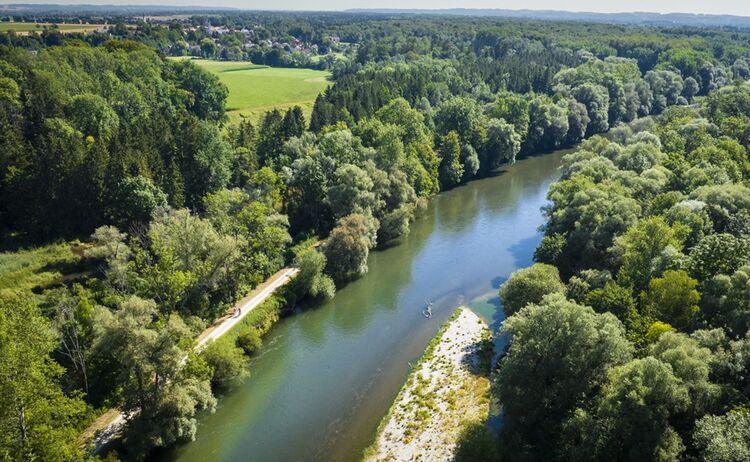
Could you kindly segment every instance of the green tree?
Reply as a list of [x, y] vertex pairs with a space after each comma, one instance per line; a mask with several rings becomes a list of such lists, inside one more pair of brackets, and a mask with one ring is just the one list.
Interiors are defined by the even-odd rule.
[[607, 381], [600, 392], [592, 414], [580, 408], [566, 424], [566, 436], [563, 448], [564, 457], [582, 461], [607, 460], [635, 461], [650, 460], [677, 461], [684, 449], [684, 445], [676, 431], [670, 425], [669, 418], [686, 409], [688, 402], [688, 390], [673, 373], [670, 366], [652, 357], [645, 357], [611, 369], [607, 375]]
[[233, 301], [241, 281], [238, 271], [241, 267], [241, 247], [237, 238], [217, 232], [210, 221], [197, 217], [183, 209], [163, 214], [155, 219], [148, 229], [147, 240], [134, 249], [134, 257], [129, 266], [129, 284], [137, 295], [157, 300], [162, 311], [166, 313], [177, 311], [187, 314], [197, 314], [209, 319], [220, 315], [224, 303]]
[[504, 163], [510, 163], [514, 162], [521, 147], [521, 138], [516, 132], [513, 126], [503, 120], [495, 119], [490, 119], [487, 125], [487, 141], [481, 148], [481, 156], [480, 158], [481, 168], [486, 171], [492, 170], [497, 168]]
[[595, 314], [591, 308], [566, 300], [562, 294], [550, 294], [538, 304], [533, 304], [504, 320], [503, 331], [512, 336], [508, 353], [500, 363], [496, 388], [497, 396], [504, 410], [504, 420], [501, 432], [501, 452], [515, 459], [534, 460], [545, 460], [557, 453], [561, 426], [570, 413], [601, 386], [608, 370], [629, 360], [631, 356], [631, 347], [625, 338], [622, 324], [611, 314]]
[[101, 332], [94, 346], [102, 356], [111, 356], [119, 365], [119, 385], [122, 390], [121, 410], [130, 414], [126, 436], [127, 449], [135, 456], [142, 456], [154, 446], [166, 446], [179, 441], [188, 441], [194, 438], [196, 430], [196, 417], [199, 411], [214, 412], [216, 401], [211, 392], [208, 377], [193, 375], [193, 368], [182, 366], [189, 353], [185, 348], [192, 345], [193, 333], [177, 314], [161, 319], [154, 301], [131, 297], [122, 302], [116, 313], [101, 311], [99, 322]]
[[659, 278], [652, 279], [649, 284], [649, 291], [644, 294], [642, 303], [644, 311], [661, 320], [681, 329], [688, 328], [699, 311], [698, 303], [700, 299], [700, 295], [696, 288], [698, 282], [683, 271], [668, 270]]
[[671, 247], [679, 251], [682, 247], [679, 235], [679, 231], [668, 225], [664, 218], [657, 216], [642, 219], [624, 235], [616, 240], [616, 244], [622, 251], [622, 265], [618, 274], [618, 282], [623, 285], [632, 287], [636, 294], [646, 289], [652, 277], [660, 275], [653, 273], [658, 270], [658, 260], [667, 247]]
[[368, 217], [357, 214], [352, 214], [341, 219], [332, 231], [324, 246], [324, 252], [327, 259], [326, 269], [336, 282], [343, 282], [357, 278], [367, 273], [367, 258], [370, 250], [375, 244], [371, 238], [371, 231]]
[[720, 416], [707, 415], [697, 421], [693, 435], [694, 444], [698, 448], [701, 460], [708, 462], [740, 462], [750, 459], [750, 413], [746, 408], [741, 408]]
[[548, 264], [538, 263], [528, 267], [514, 272], [506, 282], [500, 287], [500, 297], [505, 315], [511, 316], [529, 304], [539, 304], [546, 295], [554, 293], [564, 293], [565, 287], [560, 278], [557, 268]]
[[230, 383], [246, 377], [249, 373], [247, 366], [247, 358], [245, 357], [243, 349], [228, 342], [212, 342], [201, 353], [203, 358], [210, 367], [212, 371], [211, 384], [219, 386], [226, 386]]
[[299, 270], [299, 272], [292, 281], [292, 285], [297, 295], [301, 297], [309, 297], [313, 299], [329, 299], [333, 297], [335, 293], [335, 286], [333, 280], [323, 272], [327, 265], [327, 260], [325, 255], [315, 249], [307, 249], [299, 254], [294, 260], [294, 264]]
[[687, 266], [690, 275], [701, 281], [705, 281], [719, 274], [731, 275], [747, 261], [750, 256], [750, 239], [743, 237], [738, 238], [730, 234], [712, 234], [702, 238], [694, 248], [690, 251]]
[[64, 394], [58, 381], [63, 372], [62, 367], [52, 360], [50, 355], [57, 345], [55, 335], [48, 321], [44, 318], [28, 296], [4, 292], [0, 297], [0, 449], [0, 458], [7, 460], [34, 460], [57, 461], [84, 460], [85, 456], [78, 445], [77, 436], [86, 413], [86, 406], [77, 396], [69, 397]]
[[127, 177], [119, 183], [109, 208], [108, 216], [120, 229], [126, 229], [130, 226], [149, 223], [156, 209], [166, 207], [167, 203], [167, 195], [148, 178], [139, 175], [132, 177]]
[[372, 178], [363, 169], [351, 164], [344, 164], [336, 170], [333, 183], [328, 192], [329, 199], [333, 213], [337, 219], [353, 213], [364, 214], [373, 214], [376, 204], [376, 195], [372, 192], [374, 185]]
[[464, 172], [464, 168], [460, 161], [461, 149], [459, 135], [454, 131], [450, 131], [442, 140], [440, 151], [440, 163], [439, 170], [442, 189], [449, 189], [457, 185], [462, 179]]

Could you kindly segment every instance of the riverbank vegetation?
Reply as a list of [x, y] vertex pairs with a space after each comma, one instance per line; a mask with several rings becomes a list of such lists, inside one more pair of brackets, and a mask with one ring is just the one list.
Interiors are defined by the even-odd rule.
[[563, 159], [562, 179], [550, 188], [545, 236], [535, 255], [539, 263], [513, 275], [500, 291], [509, 316], [502, 329], [512, 337], [506, 356], [499, 363], [495, 392], [504, 409], [499, 448], [503, 460], [684, 460], [737, 461], [746, 459], [750, 445], [750, 399], [747, 384], [750, 331], [747, 292], [750, 226], [748, 141], [750, 86], [743, 84], [715, 91], [697, 106], [666, 109], [660, 116], [610, 130], [608, 137], [593, 137]]
[[[556, 293], [578, 283], [581, 302], [603, 305], [624, 298], [623, 313], [633, 312], [621, 287], [630, 288], [637, 307], [656, 319], [685, 330], [697, 318], [706, 281], [722, 273], [732, 278], [741, 266], [695, 257], [695, 266], [645, 265], [643, 236], [658, 235], [672, 254], [695, 247], [698, 256], [723, 252], [736, 262], [745, 246], [737, 235], [728, 249], [710, 231], [733, 235], [743, 202], [747, 139], [743, 90], [733, 84], [750, 77], [748, 35], [742, 32], [635, 28], [595, 25], [432, 18], [399, 19], [334, 16], [323, 20], [326, 30], [357, 48], [333, 70], [334, 84], [317, 97], [309, 121], [299, 107], [268, 111], [259, 122], [226, 120], [228, 89], [215, 75], [188, 61], [169, 60], [152, 41], [171, 30], [157, 25], [90, 35], [2, 36], [0, 51], [0, 214], [4, 310], [19, 306], [34, 332], [10, 316], [2, 318], [2, 390], [9, 401], [1, 407], [0, 436], [9, 458], [59, 460], [85, 457], [86, 451], [61, 436], [81, 429], [101, 408], [118, 407], [130, 413], [122, 457], [139, 459], [153, 448], [193, 439], [198, 414], [215, 408], [212, 388], [244, 374], [242, 366], [272, 322], [302, 299], [313, 301], [332, 297], [337, 287], [366, 273], [368, 252], [403, 237], [429, 197], [486, 174], [520, 156], [573, 145], [588, 137], [584, 148], [598, 156], [590, 164], [571, 164], [563, 185], [553, 188], [549, 230], [538, 253], [540, 261], [559, 267]], [[195, 336], [265, 278], [290, 262], [300, 267], [300, 276], [233, 340], [217, 342], [204, 356], [191, 353]], [[267, 29], [273, 34], [298, 34], [310, 23], [293, 15]], [[50, 392], [38, 399], [61, 400], [52, 415], [47, 403], [15, 398], [42, 384]], [[674, 205], [686, 201], [705, 201], [711, 223]], [[598, 284], [599, 272], [589, 278], [586, 258], [608, 269], [617, 284]], [[25, 361], [27, 343], [39, 338], [42, 361]], [[626, 340], [643, 349], [648, 336], [635, 329]], [[595, 135], [609, 130], [621, 137], [616, 145]], [[599, 261], [626, 267], [622, 276]], [[665, 217], [641, 221], [647, 209]], [[601, 325], [617, 332], [617, 323], [608, 317]], [[618, 125], [635, 122], [632, 136]], [[703, 118], [692, 116], [703, 98]], [[633, 326], [654, 324], [633, 316]], [[321, 239], [321, 245], [310, 250], [309, 240]], [[556, 277], [548, 267], [542, 282]], [[676, 290], [682, 302], [668, 304]], [[175, 29], [175, 40], [190, 32]], [[620, 361], [606, 359], [601, 370]]]

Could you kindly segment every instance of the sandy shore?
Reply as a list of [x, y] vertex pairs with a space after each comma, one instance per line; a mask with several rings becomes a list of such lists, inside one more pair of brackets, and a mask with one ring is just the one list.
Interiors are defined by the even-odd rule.
[[382, 461], [452, 461], [460, 431], [467, 422], [486, 420], [489, 410], [489, 382], [487, 375], [491, 353], [490, 332], [486, 324], [475, 314], [467, 308], [461, 308], [442, 328], [410, 375], [388, 414], [381, 423], [374, 443], [365, 453], [364, 460], [369, 462]]

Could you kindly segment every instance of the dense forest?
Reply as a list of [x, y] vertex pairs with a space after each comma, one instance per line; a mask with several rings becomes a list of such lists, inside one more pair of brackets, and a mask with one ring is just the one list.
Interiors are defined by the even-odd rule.
[[505, 410], [499, 448], [503, 460], [685, 460], [738, 461], [750, 458], [750, 397], [748, 383], [750, 332], [748, 281], [750, 199], [748, 149], [750, 87], [743, 85], [714, 91], [698, 106], [666, 109], [661, 115], [612, 129], [606, 137], [597, 136], [584, 142], [575, 153], [565, 156], [561, 180], [550, 189], [544, 238], [535, 255], [538, 264], [515, 273], [500, 290], [507, 318], [503, 328], [513, 338], [498, 368], [495, 391]]
[[[743, 82], [750, 77], [750, 35], [739, 31], [674, 28], [669, 29], [461, 18], [410, 18], [280, 14], [227, 16], [224, 21], [253, 25], [262, 17], [269, 38], [293, 37], [313, 41], [335, 36], [352, 45], [349, 54], [335, 63], [333, 83], [317, 100], [309, 122], [299, 108], [269, 111], [257, 126], [245, 120], [230, 125], [224, 111], [227, 91], [216, 77], [190, 62], [167, 59], [171, 45], [189, 34], [175, 26], [142, 24], [133, 29], [83, 35], [50, 33], [0, 37], [0, 218], [3, 248], [9, 251], [79, 239], [74, 276], [52, 286], [0, 288], [0, 458], [7, 460], [80, 460], [90, 456], [76, 437], [101, 410], [116, 406], [129, 415], [121, 458], [142, 459], [154, 448], [194, 438], [197, 414], [215, 409], [215, 392], [246, 373], [246, 363], [271, 325], [298, 304], [332, 297], [337, 287], [366, 273], [368, 252], [403, 237], [429, 197], [489, 173], [519, 156], [583, 144], [565, 163], [563, 180], [551, 189], [545, 238], [537, 252], [539, 264], [513, 277], [501, 291], [512, 345], [499, 367], [496, 390], [506, 415], [499, 447], [506, 460], [562, 458], [673, 459], [721, 456], [747, 438], [746, 317], [742, 311], [748, 259], [748, 144], [750, 140], [750, 92]], [[195, 355], [193, 338], [242, 296], [287, 263], [298, 267], [301, 275], [257, 311], [234, 343], [217, 343]], [[744, 434], [715, 442], [712, 435], [730, 428], [745, 428]], [[498, 451], [493, 442], [486, 450], [487, 458]]]

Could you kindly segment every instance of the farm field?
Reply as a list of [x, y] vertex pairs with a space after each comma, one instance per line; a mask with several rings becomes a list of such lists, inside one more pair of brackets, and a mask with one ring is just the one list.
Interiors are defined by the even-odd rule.
[[196, 59], [195, 63], [216, 74], [229, 89], [229, 95], [227, 101], [227, 112], [231, 121], [236, 121], [243, 117], [249, 117], [255, 124], [265, 112], [275, 108], [284, 109], [297, 105], [301, 107], [308, 122], [316, 96], [329, 85], [330, 72], [308, 69], [276, 68], [244, 62], [230, 62]]
[[[47, 29], [53, 29], [53, 23], [15, 22], [0, 22], [0, 33], [13, 30], [14, 32], [23, 34], [31, 32], [41, 32]], [[104, 26], [104, 24], [54, 24], [54, 29], [63, 33], [86, 32], [98, 29]]]

